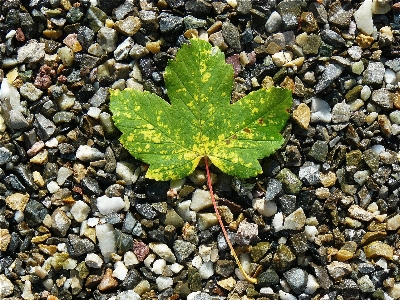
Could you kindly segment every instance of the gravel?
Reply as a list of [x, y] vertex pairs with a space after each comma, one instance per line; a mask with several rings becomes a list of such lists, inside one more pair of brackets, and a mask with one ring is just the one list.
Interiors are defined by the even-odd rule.
[[[399, 55], [400, 5], [395, 1], [317, 1], [171, 0], [155, 1], [133, 0], [83, 0], [37, 1], [3, 0], [0, 8], [0, 299], [9, 299], [270, 299], [400, 299], [399, 263], [400, 123], [400, 62]], [[257, 285], [246, 282], [238, 270], [217, 222], [201, 164], [189, 178], [170, 182], [155, 182], [145, 178], [147, 165], [131, 157], [118, 141], [120, 134], [113, 124], [109, 104], [109, 88], [131, 88], [148, 91], [168, 100], [163, 78], [166, 64], [191, 36], [199, 36], [222, 50], [235, 71], [232, 99], [237, 100], [259, 87], [280, 86], [292, 89], [294, 101], [289, 122], [284, 132], [285, 144], [274, 155], [261, 161], [264, 172], [256, 178], [244, 179], [232, 178], [214, 168], [212, 178], [221, 216], [244, 268], [252, 275], [260, 267]]]

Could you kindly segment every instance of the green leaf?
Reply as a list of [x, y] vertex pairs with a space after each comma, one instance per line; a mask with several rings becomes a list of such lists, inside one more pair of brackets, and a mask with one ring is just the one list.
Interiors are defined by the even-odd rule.
[[249, 94], [233, 104], [229, 104], [234, 79], [231, 65], [226, 64], [223, 53], [208, 43], [199, 39], [192, 39], [190, 45], [185, 45], [177, 52], [175, 60], [170, 61], [165, 71], [165, 83], [171, 104], [154, 94], [130, 89], [111, 91], [110, 106], [115, 124], [123, 134], [120, 139], [121, 143], [134, 157], [150, 164], [146, 177], [158, 180], [166, 180], [183, 178], [193, 172], [202, 157], [206, 157], [223, 172], [243, 178], [255, 176], [263, 171], [258, 160], [270, 155], [283, 144], [283, 139], [280, 133], [289, 117], [288, 111], [292, 103], [291, 91], [279, 88], [260, 89]]

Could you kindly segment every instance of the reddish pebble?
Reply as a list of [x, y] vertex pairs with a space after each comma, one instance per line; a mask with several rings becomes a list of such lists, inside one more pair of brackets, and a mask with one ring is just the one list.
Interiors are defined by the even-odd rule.
[[138, 260], [140, 261], [144, 261], [144, 260], [147, 256], [149, 253], [149, 248], [147, 245], [140, 241], [135, 241], [133, 245], [133, 251], [137, 257]]
[[17, 41], [22, 42], [26, 41], [25, 40], [25, 36], [21, 28], [17, 28], [15, 37]]

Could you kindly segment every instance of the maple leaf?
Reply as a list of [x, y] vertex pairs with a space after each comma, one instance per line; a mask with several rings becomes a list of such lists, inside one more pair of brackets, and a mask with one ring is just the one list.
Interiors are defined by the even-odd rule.
[[169, 61], [164, 77], [170, 104], [157, 95], [132, 89], [118, 90], [111, 90], [110, 106], [115, 124], [123, 134], [120, 138], [121, 143], [136, 158], [150, 164], [146, 177], [158, 180], [180, 179], [192, 173], [204, 156], [224, 173], [242, 178], [253, 177], [263, 172], [258, 160], [268, 156], [281, 146], [284, 140], [280, 133], [289, 118], [288, 111], [292, 103], [291, 91], [279, 88], [261, 89], [250, 93], [235, 103], [229, 104], [234, 79], [232, 66], [225, 63], [224, 55], [219, 49], [200, 39], [192, 39], [189, 45], [185, 45], [177, 52], [175, 60]]

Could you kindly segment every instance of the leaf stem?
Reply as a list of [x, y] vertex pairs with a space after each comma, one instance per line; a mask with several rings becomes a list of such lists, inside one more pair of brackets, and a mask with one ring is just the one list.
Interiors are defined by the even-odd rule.
[[206, 171], [208, 187], [211, 195], [211, 198], [216, 215], [220, 225], [222, 231], [228, 245], [231, 251], [231, 255], [234, 257], [237, 264], [245, 279], [251, 283], [255, 284], [257, 283], [257, 279], [252, 277], [245, 272], [235, 251], [229, 237], [227, 233], [220, 215], [218, 209], [217, 203], [216, 203], [214, 195], [212, 186], [211, 179], [208, 162], [208, 158], [204, 156]]

